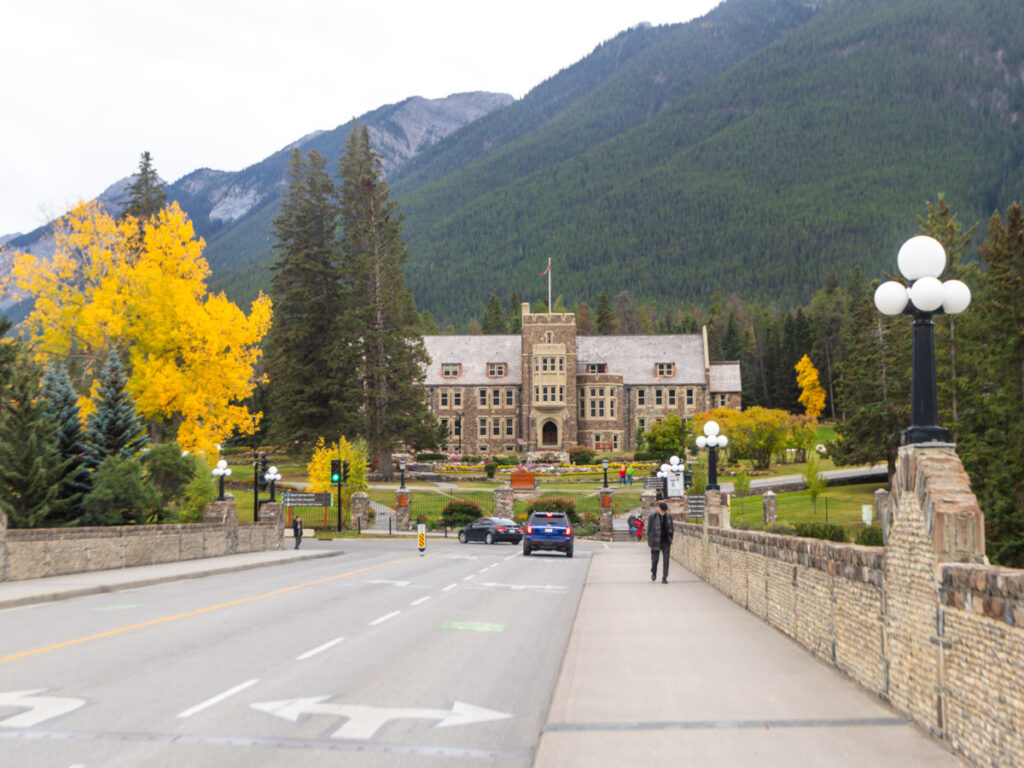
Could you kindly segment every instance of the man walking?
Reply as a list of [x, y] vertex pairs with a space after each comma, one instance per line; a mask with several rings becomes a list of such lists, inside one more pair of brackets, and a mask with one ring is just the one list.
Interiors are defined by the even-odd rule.
[[295, 541], [295, 550], [300, 547], [303, 531], [303, 525], [301, 517], [297, 514], [293, 521], [293, 537]]
[[674, 535], [674, 525], [672, 519], [667, 513], [668, 507], [665, 502], [659, 502], [657, 510], [648, 517], [647, 528], [648, 541], [651, 552], [651, 580], [656, 581], [659, 554], [663, 561], [662, 572], [662, 583], [667, 583], [667, 577], [669, 566], [669, 556], [672, 539]]

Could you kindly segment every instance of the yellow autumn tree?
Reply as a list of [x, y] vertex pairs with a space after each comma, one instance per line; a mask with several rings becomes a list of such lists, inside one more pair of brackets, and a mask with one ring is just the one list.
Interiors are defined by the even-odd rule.
[[358, 491], [366, 492], [369, 488], [366, 478], [368, 466], [366, 445], [361, 441], [349, 442], [343, 435], [333, 444], [326, 444], [324, 437], [320, 436], [315, 444], [312, 456], [307, 467], [309, 487], [310, 492], [334, 491], [335, 487], [330, 478], [330, 462], [335, 459], [349, 462], [349, 480], [342, 490], [343, 509], [349, 509], [352, 494]]
[[819, 373], [806, 353], [795, 366], [798, 385], [802, 390], [798, 400], [805, 408], [805, 414], [815, 419], [823, 412], [825, 405], [826, 394], [819, 382]]
[[236, 430], [246, 434], [252, 431], [251, 414], [240, 404], [255, 388], [254, 367], [260, 355], [259, 343], [271, 325], [271, 302], [262, 294], [252, 305], [248, 317], [222, 294], [209, 295], [205, 284], [211, 270], [202, 255], [204, 242], [196, 237], [191, 223], [175, 202], [144, 222], [128, 216], [116, 222], [96, 202], [79, 204], [57, 223], [52, 260], [21, 253], [14, 256], [10, 278], [21, 293], [35, 298], [34, 309], [23, 325], [41, 363], [58, 357], [66, 360], [81, 392], [90, 392], [103, 362], [112, 350], [127, 354], [130, 370], [128, 388], [141, 414], [187, 450], [213, 455], [214, 446]]

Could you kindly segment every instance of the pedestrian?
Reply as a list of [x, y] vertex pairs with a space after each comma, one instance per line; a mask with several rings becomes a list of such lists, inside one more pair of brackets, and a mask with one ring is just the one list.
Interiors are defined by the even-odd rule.
[[633, 467], [631, 463], [627, 468], [626, 473], [627, 485], [633, 485]]
[[644, 522], [642, 517], [638, 517], [636, 521], [636, 529], [635, 533], [637, 541], [641, 542], [643, 538], [643, 534]]
[[300, 547], [303, 531], [303, 523], [300, 515], [296, 515], [293, 521], [292, 527], [293, 531], [293, 536], [295, 540], [295, 550]]
[[672, 539], [674, 535], [674, 525], [672, 519], [667, 513], [668, 507], [665, 502], [659, 502], [657, 510], [650, 515], [647, 522], [647, 531], [648, 541], [651, 552], [651, 580], [656, 581], [659, 554], [663, 561], [662, 572], [662, 583], [667, 583], [667, 577], [669, 566], [669, 556]]
[[626, 476], [627, 474], [625, 464], [619, 468], [619, 485], [625, 485], [626, 481]]

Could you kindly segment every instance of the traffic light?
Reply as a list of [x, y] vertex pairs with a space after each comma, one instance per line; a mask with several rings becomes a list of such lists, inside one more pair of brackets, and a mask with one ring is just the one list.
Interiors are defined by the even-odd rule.
[[349, 479], [350, 469], [350, 465], [349, 461], [343, 461], [343, 467], [342, 482], [347, 483]]
[[331, 483], [338, 483], [341, 479], [341, 460], [331, 460]]

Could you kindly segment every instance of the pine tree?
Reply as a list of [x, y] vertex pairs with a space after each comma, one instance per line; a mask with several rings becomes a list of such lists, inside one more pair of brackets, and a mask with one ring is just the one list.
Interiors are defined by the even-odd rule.
[[279, 440], [312, 442], [327, 429], [350, 433], [357, 423], [358, 402], [343, 384], [355, 361], [352, 346], [343, 339], [339, 318], [343, 308], [343, 283], [339, 268], [335, 231], [340, 213], [334, 184], [326, 169], [326, 160], [315, 151], [310, 151], [307, 163], [298, 147], [291, 154], [288, 170], [288, 184], [273, 224], [277, 259], [272, 266], [271, 293], [274, 309], [273, 323], [267, 338], [267, 370], [272, 383], [270, 407], [274, 414], [273, 437]]
[[66, 464], [66, 473], [60, 485], [58, 496], [65, 504], [61, 515], [51, 515], [50, 523], [70, 522], [78, 516], [78, 508], [83, 497], [91, 488], [90, 474], [86, 462], [87, 449], [77, 399], [65, 367], [57, 363], [52, 363], [47, 367], [43, 380], [42, 396], [45, 416], [57, 427], [57, 444], [60, 461]]
[[492, 292], [489, 299], [485, 312], [482, 324], [482, 333], [486, 335], [504, 334], [507, 330], [503, 313], [498, 297]]
[[615, 314], [606, 292], [603, 291], [599, 294], [597, 308], [597, 333], [600, 335], [609, 335], [615, 333], [616, 319]]
[[1024, 325], [1024, 214], [1019, 203], [1008, 208], [1005, 220], [998, 212], [992, 216], [979, 254], [987, 268], [971, 286], [974, 297], [971, 307], [960, 316], [964, 342], [961, 346], [965, 360], [960, 369], [966, 380], [962, 388], [963, 406], [959, 423], [959, 452], [985, 516], [988, 555], [995, 563], [1016, 568], [1024, 567], [1024, 464], [1020, 461], [1024, 452], [1024, 335], [1020, 332]]
[[149, 443], [143, 421], [137, 413], [134, 402], [126, 390], [127, 381], [124, 369], [116, 353], [110, 355], [97, 382], [98, 388], [95, 409], [88, 417], [85, 438], [87, 450], [85, 460], [88, 467], [94, 471], [108, 456], [116, 456], [126, 459], [132, 459]]
[[586, 303], [582, 301], [578, 303], [575, 314], [576, 322], [577, 335], [593, 335], [595, 331], [594, 321], [590, 309]]
[[359, 362], [350, 376], [361, 383], [363, 427], [361, 431], [384, 476], [391, 477], [391, 454], [394, 448], [423, 423], [426, 404], [420, 384], [427, 359], [411, 294], [405, 286], [401, 268], [406, 258], [405, 246], [400, 238], [402, 220], [389, 196], [387, 184], [382, 180], [381, 157], [371, 149], [368, 129], [353, 122], [345, 153], [339, 163], [341, 193], [342, 267], [354, 291], [344, 311], [345, 331], [350, 344], [359, 351]]
[[127, 190], [129, 194], [129, 200], [127, 205], [118, 218], [124, 218], [128, 216], [144, 221], [154, 216], [164, 208], [167, 199], [164, 186], [152, 164], [150, 152], [146, 151], [141, 154], [138, 172], [132, 176], [133, 180]]
[[521, 333], [522, 329], [522, 318], [521, 305], [517, 293], [513, 291], [509, 299], [508, 319], [507, 326], [509, 333], [517, 335]]
[[628, 291], [623, 290], [619, 292], [616, 298], [616, 302], [615, 315], [617, 323], [617, 329], [620, 334], [631, 335], [639, 334], [641, 330], [638, 313], [632, 297]]
[[47, 416], [45, 405], [40, 398], [40, 371], [22, 350], [10, 371], [0, 399], [0, 507], [6, 515], [9, 526], [15, 528], [33, 528], [45, 525], [52, 515], [62, 515], [66, 507], [59, 497], [60, 484], [64, 476], [65, 464], [58, 452], [56, 426]]

